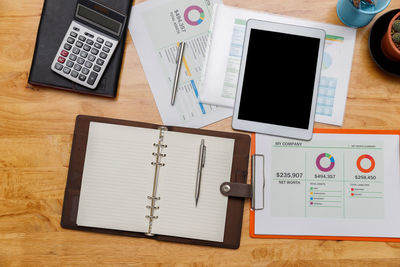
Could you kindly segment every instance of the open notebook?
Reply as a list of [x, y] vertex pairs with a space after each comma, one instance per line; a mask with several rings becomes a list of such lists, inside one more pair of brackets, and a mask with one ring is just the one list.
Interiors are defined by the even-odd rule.
[[[181, 242], [228, 247], [239, 247], [243, 204], [243, 199], [231, 199], [221, 194], [220, 187], [222, 183], [231, 181], [245, 183], [247, 176], [247, 168], [250, 144], [250, 136], [228, 133], [222, 133], [200, 130], [161, 126], [95, 117], [79, 116], [77, 120], [63, 211], [62, 225], [67, 228], [87, 230], [110, 230], [117, 234], [125, 234]], [[200, 144], [203, 139], [206, 147], [206, 157], [201, 179], [200, 194], [196, 205], [195, 193]]]

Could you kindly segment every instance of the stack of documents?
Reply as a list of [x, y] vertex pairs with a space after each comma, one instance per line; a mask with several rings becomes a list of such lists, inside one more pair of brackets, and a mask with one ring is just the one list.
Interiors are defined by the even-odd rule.
[[[191, 127], [201, 127], [232, 115], [236, 92], [236, 88], [242, 51], [246, 22], [249, 18], [324, 29], [326, 33], [325, 50], [316, 113], [316, 121], [336, 125], [341, 125], [343, 120], [351, 67], [356, 34], [356, 30], [351, 28], [247, 10], [226, 6], [221, 3], [211, 2], [207, 0], [172, 0], [166, 1], [150, 0], [134, 7], [129, 25], [129, 28], [158, 107], [164, 124]], [[175, 105], [170, 105], [173, 81], [176, 66], [177, 44], [184, 40], [187, 44], [184, 57]], [[288, 79], [291, 73], [297, 70], [291, 70], [288, 61]], [[296, 86], [295, 80], [292, 86]]]
[[[202, 103], [199, 98], [199, 89], [203, 67], [208, 49], [212, 26], [212, 18], [216, 6], [208, 0], [192, 0], [188, 1], [178, 0], [167, 1], [151, 0], [134, 6], [129, 24], [129, 29], [131, 34], [164, 124], [197, 128], [216, 122], [232, 115], [232, 109], [219, 107]], [[176, 60], [178, 48], [178, 42], [186, 41], [184, 57], [178, 85], [175, 104], [171, 106], [171, 98], [176, 66]]]

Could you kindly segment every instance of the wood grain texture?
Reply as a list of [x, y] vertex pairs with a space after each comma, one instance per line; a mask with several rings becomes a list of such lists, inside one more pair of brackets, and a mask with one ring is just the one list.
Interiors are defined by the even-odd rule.
[[[75, 117], [79, 114], [103, 116], [155, 123], [162, 123], [160, 116], [131, 38], [128, 36], [118, 95], [115, 100], [77, 94], [46, 88], [28, 86], [27, 81], [43, 0], [0, 0], [0, 266], [95, 266], [99, 265], [114, 266], [126, 265], [133, 266], [249, 266], [377, 266], [400, 266], [400, 243], [270, 239], [253, 239], [249, 237], [249, 201], [246, 202], [243, 224], [241, 245], [238, 250], [220, 249], [171, 243], [142, 239], [65, 230], [59, 227]], [[369, 54], [367, 43], [371, 25], [358, 30], [343, 128], [380, 129], [400, 129], [400, 78], [392, 77], [378, 69]], [[224, 4], [341, 25], [336, 15], [336, 0], [317, 1], [303, 0], [226, 0]], [[213, 130], [231, 131], [231, 118], [204, 127]], [[400, 0], [392, 0], [387, 10], [400, 8]], [[316, 124], [319, 128], [335, 128], [329, 125]]]

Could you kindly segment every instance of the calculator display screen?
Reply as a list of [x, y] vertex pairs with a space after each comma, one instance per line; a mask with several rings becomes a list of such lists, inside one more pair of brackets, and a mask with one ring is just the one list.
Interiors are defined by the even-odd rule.
[[122, 27], [122, 23], [119, 22], [98, 12], [83, 5], [79, 4], [78, 4], [76, 13], [77, 17], [94, 24], [99, 27], [110, 32], [115, 33], [113, 34], [119, 35], [120, 32]]

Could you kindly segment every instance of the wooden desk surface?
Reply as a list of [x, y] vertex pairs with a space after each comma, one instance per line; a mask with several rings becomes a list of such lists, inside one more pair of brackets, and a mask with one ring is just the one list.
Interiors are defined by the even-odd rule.
[[[145, 239], [106, 235], [66, 230], [59, 227], [75, 117], [79, 114], [103, 116], [156, 123], [162, 123], [160, 116], [131, 38], [128, 36], [118, 96], [115, 100], [83, 95], [45, 88], [32, 88], [27, 82], [43, 0], [0, 0], [0, 266], [51, 265], [164, 265], [192, 265], [196, 266], [215, 265], [241, 266], [246, 265], [263, 266], [267, 265], [304, 266], [336, 265], [348, 264], [353, 266], [400, 265], [400, 243], [335, 241], [268, 239], [250, 239], [249, 234], [249, 201], [246, 202], [243, 224], [241, 245], [238, 250], [231, 250], [154, 241]], [[358, 30], [343, 128], [380, 129], [400, 129], [400, 79], [388, 75], [379, 70], [369, 55], [367, 43], [371, 25]], [[225, 0], [225, 4], [330, 23], [342, 25], [336, 15], [336, 0], [317, 1], [301, 0]], [[212, 130], [232, 131], [230, 118], [205, 127]], [[387, 10], [400, 8], [400, 0], [392, 0]], [[316, 124], [317, 127], [335, 128], [329, 125]]]

